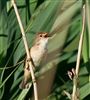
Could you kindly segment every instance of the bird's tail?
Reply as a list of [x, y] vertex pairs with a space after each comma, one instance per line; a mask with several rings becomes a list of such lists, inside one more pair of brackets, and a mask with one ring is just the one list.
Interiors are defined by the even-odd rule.
[[25, 89], [26, 87], [26, 82], [23, 80], [25, 79], [23, 79], [19, 86], [21, 90], [22, 89]]
[[31, 76], [30, 75], [30, 70], [27, 68], [25, 68], [29, 66], [26, 64], [25, 67], [24, 72], [24, 76], [22, 81], [19, 87], [20, 87], [20, 89], [30, 88], [29, 87], [29, 81]]
[[27, 83], [25, 80], [26, 79], [23, 79], [19, 86], [21, 90], [22, 89], [25, 89], [29, 87], [28, 81]]

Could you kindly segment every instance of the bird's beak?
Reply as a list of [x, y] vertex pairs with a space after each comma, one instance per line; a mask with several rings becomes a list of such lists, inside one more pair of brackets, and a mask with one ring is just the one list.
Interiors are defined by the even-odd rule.
[[55, 33], [54, 35], [50, 36], [52, 35], [48, 35], [48, 36], [50, 40], [54, 38], [56, 35]]

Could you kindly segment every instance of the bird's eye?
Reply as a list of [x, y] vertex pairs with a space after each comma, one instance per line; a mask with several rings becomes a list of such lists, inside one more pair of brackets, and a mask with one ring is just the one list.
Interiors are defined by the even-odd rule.
[[42, 37], [42, 34], [38, 35], [41, 37]]
[[44, 35], [44, 37], [47, 37], [47, 35]]

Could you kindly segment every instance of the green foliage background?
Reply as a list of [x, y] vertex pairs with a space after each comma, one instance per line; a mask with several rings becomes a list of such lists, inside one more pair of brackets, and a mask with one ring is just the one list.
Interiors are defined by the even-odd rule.
[[[45, 73], [53, 69], [54, 69], [54, 72], [50, 72], [51, 76], [53, 74], [53, 81], [50, 77], [48, 82], [52, 81], [49, 85], [50, 90], [50, 94], [47, 89], [48, 96], [44, 99], [51, 100], [68, 100], [68, 98], [63, 94], [63, 90], [66, 90], [71, 93], [73, 85], [71, 80], [68, 78], [67, 71], [72, 69], [70, 68], [75, 68], [76, 62], [78, 44], [82, 26], [82, 10], [83, 0], [16, 0], [16, 3], [18, 7], [20, 15], [26, 34], [29, 47], [31, 47], [36, 33], [37, 32], [43, 31], [48, 32], [52, 34], [56, 34], [56, 36], [51, 40], [50, 41], [48, 45], [48, 53], [47, 62], [39, 72], [36, 72], [36, 76], [42, 76], [44, 72]], [[26, 97], [26, 100], [31, 97], [32, 92], [32, 88], [28, 89], [22, 90], [19, 89], [19, 85], [22, 79], [23, 73], [23, 63], [18, 65], [16, 64], [22, 60], [23, 60], [25, 54], [25, 50], [20, 31], [16, 16], [14, 11], [10, 0], [0, 0], [0, 100], [24, 100]], [[89, 0], [85, 0], [87, 14], [86, 12], [86, 28], [84, 34], [83, 46], [82, 53], [80, 68], [79, 78], [80, 100], [89, 100], [90, 96], [90, 24], [90, 5]], [[49, 84], [48, 83], [46, 80], [44, 87], [42, 87], [42, 89]]]

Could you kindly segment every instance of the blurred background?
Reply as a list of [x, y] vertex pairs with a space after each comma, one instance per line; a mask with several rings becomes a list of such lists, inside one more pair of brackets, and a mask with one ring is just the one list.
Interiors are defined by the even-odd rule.
[[[66, 96], [63, 91], [65, 90], [72, 94], [73, 83], [69, 78], [67, 72], [76, 66], [77, 53], [79, 40], [82, 27], [82, 7], [84, 2], [86, 5], [86, 22], [84, 36], [82, 52], [80, 67], [79, 78], [79, 80], [80, 100], [90, 100], [90, 0], [16, 0], [16, 4], [18, 8], [19, 12], [25, 31], [29, 47], [31, 47], [33, 43], [35, 36], [36, 32], [47, 32], [52, 35], [56, 34], [53, 39], [49, 41], [48, 48], [48, 53], [46, 62], [42, 67], [42, 68], [35, 72], [35, 74], [37, 78], [38, 86], [39, 100], [69, 100], [67, 96]], [[0, 0], [0, 100], [28, 100], [33, 99], [33, 89], [32, 85], [29, 89], [20, 90], [19, 85], [23, 77], [23, 64], [24, 64], [23, 60], [25, 56], [25, 50], [20, 30], [16, 17], [15, 13], [10, 0]]]

